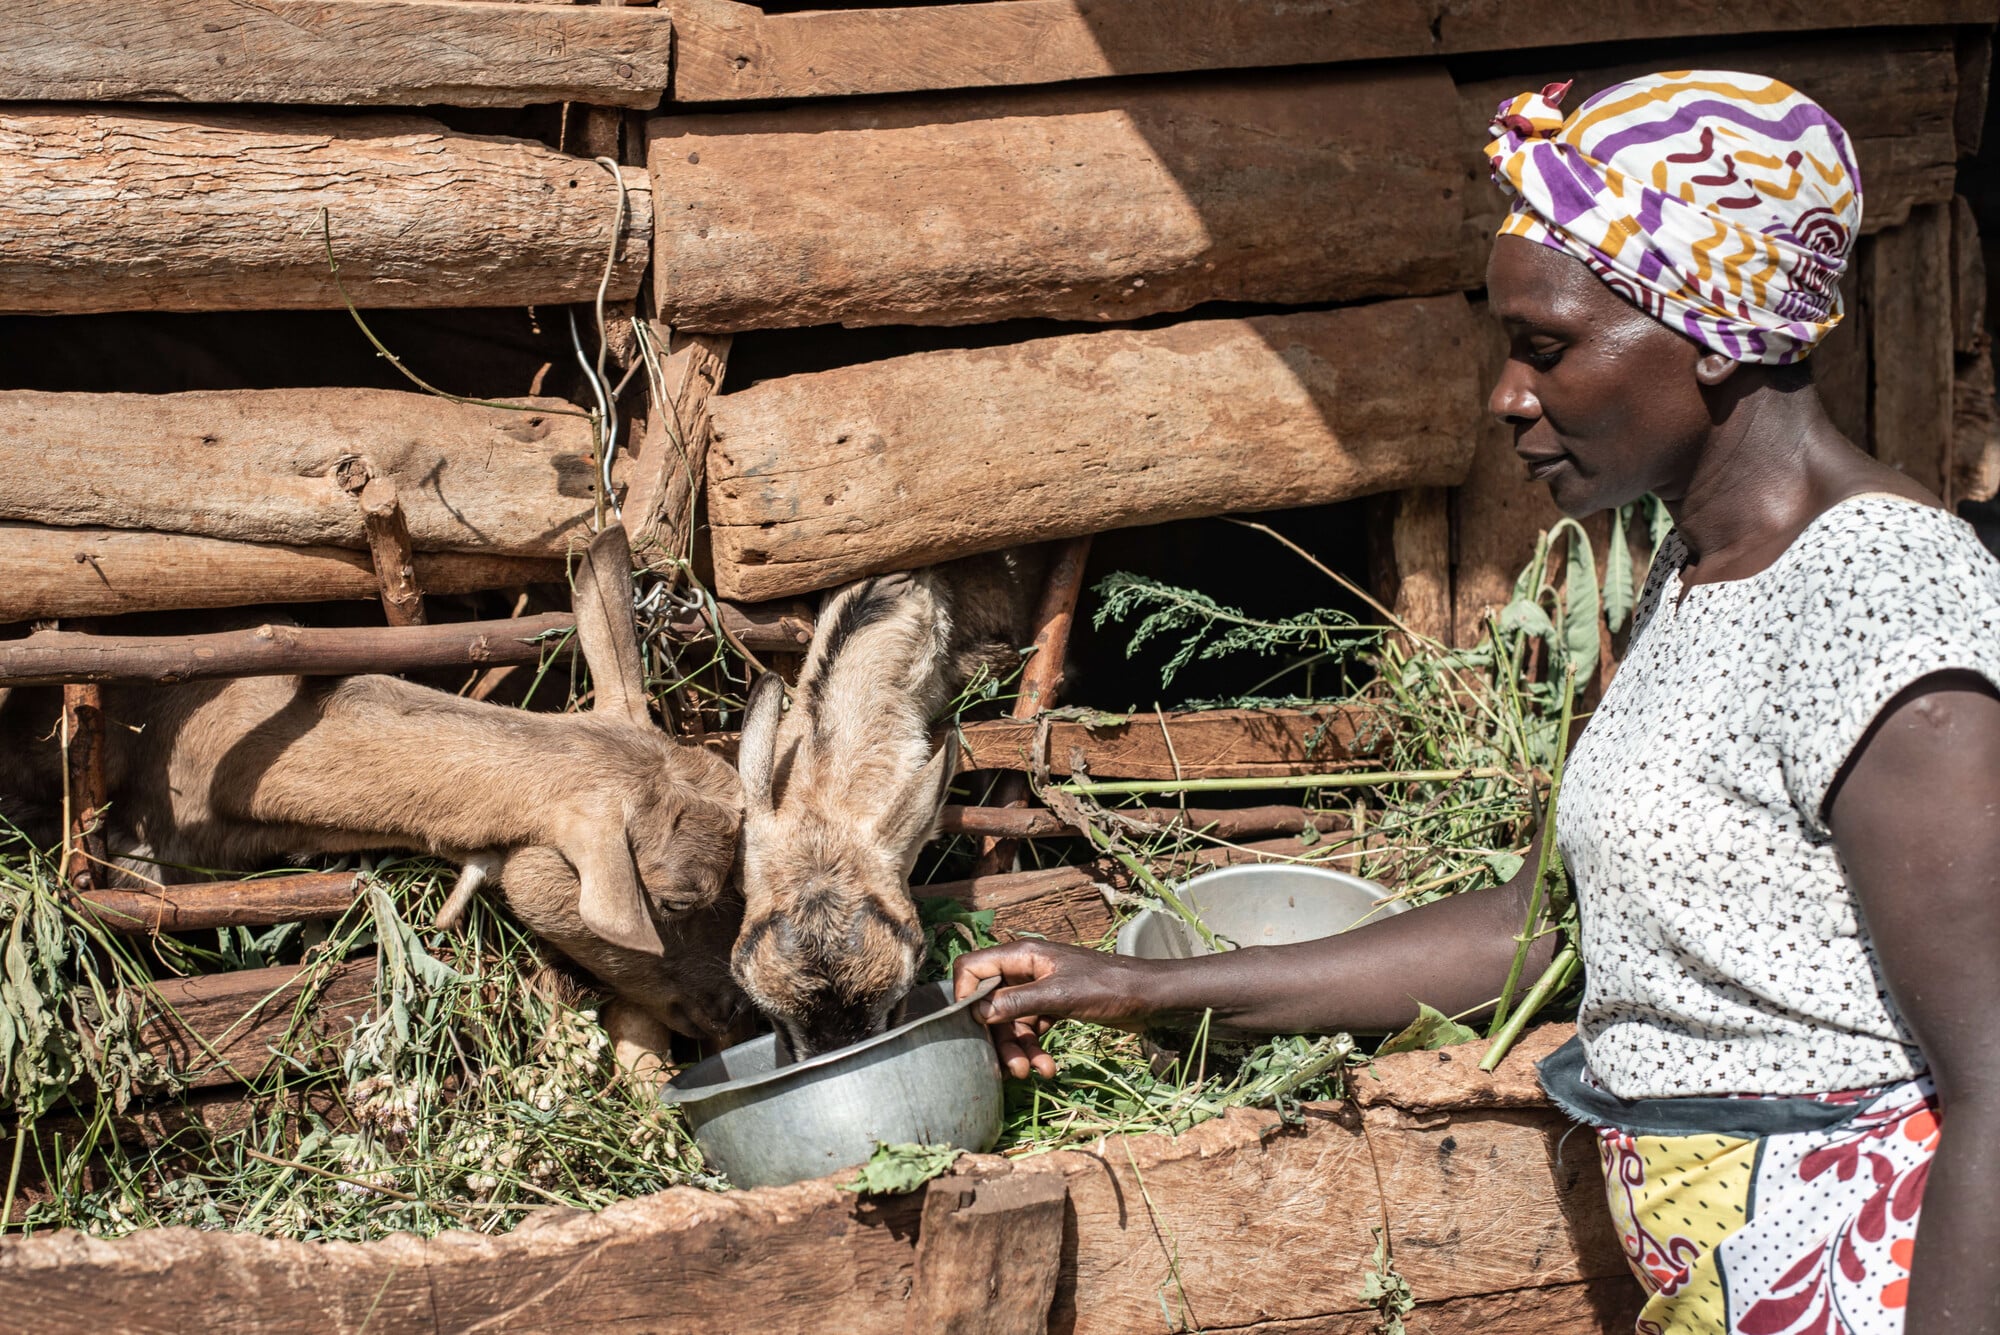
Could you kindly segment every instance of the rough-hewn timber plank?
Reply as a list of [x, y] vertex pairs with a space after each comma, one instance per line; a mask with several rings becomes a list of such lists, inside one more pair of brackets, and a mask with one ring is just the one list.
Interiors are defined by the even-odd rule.
[[594, 497], [593, 440], [588, 420], [571, 405], [556, 399], [523, 400], [518, 411], [450, 402], [419, 393], [366, 389], [278, 389], [149, 395], [0, 392], [0, 469], [11, 481], [0, 493], [0, 519], [59, 525], [145, 529], [256, 542], [367, 548], [362, 513], [344, 484], [348, 467], [365, 460], [368, 477], [393, 482], [416, 549], [557, 558], [587, 542]]
[[1446, 291], [1457, 265], [1463, 145], [1455, 138], [1453, 87], [1440, 66], [1358, 72], [1272, 73], [1194, 84], [1126, 86], [872, 104], [814, 104], [746, 115], [661, 117], [650, 123], [648, 156], [663, 222], [656, 240], [655, 287], [661, 315], [678, 328], [728, 330], [823, 324], [971, 324], [1022, 315], [1110, 321], [1222, 299], [1300, 303]]
[[[359, 307], [505, 306], [593, 299], [612, 243], [619, 188], [603, 168], [524, 140], [463, 135], [425, 118], [17, 105], [0, 108], [0, 218], [0, 312], [66, 313], [124, 310], [220, 310], [340, 307], [321, 234], [321, 211], [327, 211], [341, 280]], [[625, 170], [626, 221], [609, 290], [615, 299], [634, 295], [648, 256], [652, 226], [651, 194], [643, 170]]]
[[210, 0], [12, 0], [0, 9], [0, 100], [159, 101], [375, 105], [519, 106], [564, 101], [645, 108], [657, 105], [670, 81], [671, 25], [657, 10], [510, 4], [503, 9], [438, 0]]
[[[1059, 1174], [1071, 1201], [1051, 1327], [1089, 1335], [1159, 1329], [1161, 1295], [1187, 1308], [1186, 1328], [1368, 1331], [1375, 1314], [1357, 1296], [1385, 1216], [1397, 1245], [1396, 1264], [1425, 1306], [1412, 1330], [1598, 1335], [1635, 1290], [1610, 1227], [1592, 1144], [1546, 1108], [1405, 1113], [1388, 1098], [1370, 1106], [1307, 1104], [1302, 1131], [1283, 1128], [1272, 1112], [1236, 1112], [1176, 1139], [1150, 1135], [1013, 1163], [979, 1155], [959, 1170], [976, 1181], [1007, 1174]], [[27, 1335], [86, 1328], [159, 1333], [222, 1328], [248, 1335], [392, 1335], [478, 1328], [580, 1332], [903, 1332], [915, 1273], [922, 1196], [858, 1199], [831, 1180], [716, 1196], [685, 1187], [589, 1213], [554, 1211], [501, 1238], [454, 1231], [428, 1240], [405, 1235], [372, 1244], [306, 1244], [171, 1228], [110, 1243], [75, 1233], [0, 1240], [0, 1301]], [[1168, 1247], [1177, 1253], [1178, 1284], [1168, 1274]]]
[[692, 103], [782, 97], [812, 97], [1056, 82], [1119, 75], [1367, 60], [1625, 40], [1919, 24], [1991, 24], [1996, 20], [1993, 0], [1931, 0], [1887, 6], [1855, 0], [1826, 4], [1797, 0], [1768, 4], [1625, 0], [1591, 6], [1586, 21], [1573, 0], [1536, 0], [1525, 7], [1505, 0], [1409, 0], [1386, 5], [1334, 0], [1016, 0], [766, 15], [757, 6], [722, 0], [662, 0], [676, 27], [675, 101]]
[[[1872, 232], [1900, 223], [1914, 206], [1950, 200], [1956, 177], [1956, 56], [1951, 33], [1933, 30], [1806, 37], [1780, 45], [1719, 49], [1701, 54], [1704, 67], [1755, 70], [1784, 80], [1821, 103], [1851, 134], [1864, 191], [1863, 232]], [[1493, 112], [1501, 100], [1551, 81], [1576, 79], [1564, 105], [1572, 109], [1609, 84], [1657, 70], [1657, 61], [1645, 61], [1583, 70], [1557, 65], [1531, 73], [1461, 84], [1460, 140], [1466, 146], [1467, 208], [1466, 285], [1482, 286], [1486, 254], [1507, 202], [1488, 181], [1488, 167], [1482, 151]]]
[[[91, 528], [62, 528], [0, 522], [0, 623], [36, 619], [105, 616], [128, 612], [377, 598], [379, 590], [367, 553], [329, 547], [288, 547], [174, 534]], [[420, 554], [416, 563], [419, 586], [437, 595], [565, 579], [562, 562], [463, 554]]]
[[[1369, 754], [1380, 739], [1373, 717], [1362, 712], [1331, 707], [1315, 710], [1214, 710], [1102, 716], [1093, 720], [1058, 718], [1051, 723], [1047, 761], [1052, 774], [1069, 775], [1083, 768], [1094, 778], [1150, 779], [1259, 777], [1324, 772]], [[1033, 765], [1037, 725], [1033, 720], [983, 720], [964, 726], [958, 769], [1027, 770]]]
[[1953, 342], [1950, 250], [1951, 212], [1948, 204], [1926, 204], [1911, 211], [1906, 223], [1877, 235], [1866, 273], [1874, 382], [1871, 400], [1871, 433], [1874, 455], [1942, 498], [1946, 473], [1953, 451]]
[[986, 349], [925, 353], [763, 382], [714, 400], [708, 500], [718, 593], [731, 598], [771, 598], [1007, 546], [1177, 518], [1325, 503], [1405, 487], [1455, 484], [1463, 477], [1484, 406], [1474, 350], [1483, 333], [1464, 298], [1454, 295], [1303, 314], [1191, 322], [1153, 331], [1101, 331]]
[[169, 1065], [187, 1074], [190, 1085], [197, 1088], [240, 1083], [252, 1079], [278, 1060], [275, 1051], [312, 1063], [312, 1054], [327, 1044], [338, 1045], [373, 997], [375, 966], [372, 961], [340, 964], [331, 971], [303, 1015], [298, 1014], [307, 972], [292, 965], [160, 981], [155, 987], [161, 1006], [150, 1005], [141, 1030], [141, 1042]]

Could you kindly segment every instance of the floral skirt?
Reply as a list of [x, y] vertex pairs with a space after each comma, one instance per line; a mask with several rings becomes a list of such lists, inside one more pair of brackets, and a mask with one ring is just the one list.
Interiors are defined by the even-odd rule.
[[[1809, 1096], [1623, 1101], [1590, 1086], [1575, 1056], [1575, 1084], [1550, 1071], [1561, 1052], [1543, 1070], [1555, 1101], [1596, 1128], [1613, 1221], [1631, 1266], [1649, 1295], [1637, 1325], [1638, 1335], [1901, 1335], [1921, 1197], [1939, 1135], [1938, 1105], [1928, 1076], [1879, 1089]], [[1717, 1130], [1672, 1126], [1694, 1118]]]

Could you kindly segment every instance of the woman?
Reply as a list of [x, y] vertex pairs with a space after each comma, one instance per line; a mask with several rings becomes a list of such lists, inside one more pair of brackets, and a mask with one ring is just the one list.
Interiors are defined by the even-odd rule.
[[[1846, 134], [1819, 106], [1781, 83], [1705, 70], [1655, 75], [1607, 89], [1564, 119], [1559, 86], [1502, 105], [1489, 151], [1498, 183], [1515, 198], [1488, 265], [1488, 296], [1512, 349], [1489, 406], [1515, 429], [1516, 450], [1564, 511], [1580, 516], [1657, 493], [1676, 522], [1647, 583], [1627, 657], [1569, 760], [1556, 834], [1579, 899], [1587, 980], [1577, 1043], [1544, 1063], [1543, 1082], [1559, 1105], [1598, 1127], [1614, 1216], [1648, 1295], [1640, 1331], [2000, 1333], [2000, 953], [2000, 567], [1933, 496], [1847, 442], [1828, 420], [1801, 362], [1841, 317], [1837, 282], [1860, 221], [1859, 187]], [[1506, 885], [1438, 902], [1337, 938], [1183, 961], [1143, 962], [1029, 940], [961, 958], [960, 993], [995, 975], [1006, 984], [982, 1005], [1010, 1074], [1055, 1071], [1035, 1040], [1059, 1016], [1124, 1025], [1205, 1011], [1238, 1032], [1394, 1031], [1422, 1000], [1450, 1014], [1492, 1004], [1509, 966], [1532, 870]], [[1533, 977], [1554, 950], [1545, 938], [1527, 967]]]

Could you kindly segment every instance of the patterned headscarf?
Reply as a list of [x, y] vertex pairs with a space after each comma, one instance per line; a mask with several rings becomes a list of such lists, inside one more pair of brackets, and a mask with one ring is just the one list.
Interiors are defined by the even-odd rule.
[[1614, 85], [1591, 98], [1565, 119], [1558, 107], [1568, 83], [1517, 96], [1498, 107], [1487, 152], [1497, 184], [1516, 198], [1498, 234], [1517, 236], [1575, 255], [1625, 299], [1705, 347], [1740, 361], [1783, 364], [1801, 360], [1841, 320], [1842, 306], [1837, 284], [1861, 221], [1861, 186], [1847, 134], [1819, 105], [1782, 82], [1760, 76], [1707, 70], [1660, 73]]

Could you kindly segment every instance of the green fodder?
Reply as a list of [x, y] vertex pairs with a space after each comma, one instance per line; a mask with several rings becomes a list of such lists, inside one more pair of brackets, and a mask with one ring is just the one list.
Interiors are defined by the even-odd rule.
[[[609, 1040], [591, 1007], [505, 914], [480, 901], [457, 935], [419, 928], [444, 899], [449, 870], [425, 859], [392, 863], [368, 875], [354, 907], [307, 947], [297, 925], [258, 934], [260, 955], [301, 955], [306, 981], [268, 1071], [220, 1103], [192, 1097], [147, 1112], [150, 1145], [120, 1140], [135, 1124], [121, 1116], [131, 1090], [104, 1081], [103, 1073], [129, 1067], [157, 1089], [171, 1079], [132, 1055], [131, 1016], [162, 1007], [151, 976], [174, 951], [163, 937], [130, 942], [105, 937], [52, 896], [53, 864], [17, 840], [0, 852], [0, 903], [13, 913], [10, 932], [58, 925], [66, 950], [38, 952], [41, 1015], [34, 1051], [21, 1049], [6, 1091], [17, 1115], [14, 1147], [46, 1190], [29, 1193], [14, 1222], [29, 1231], [70, 1226], [103, 1236], [170, 1223], [296, 1238], [364, 1240], [398, 1231], [505, 1230], [536, 1206], [558, 1204], [587, 1209], [684, 1182], [714, 1186], [675, 1111], [613, 1070]], [[357, 1024], [334, 1045], [306, 1030], [311, 1006], [339, 965], [374, 949], [372, 994]], [[94, 1053], [87, 1032], [100, 1014], [125, 1017]], [[11, 988], [5, 995], [10, 1018], [21, 1009]]]

